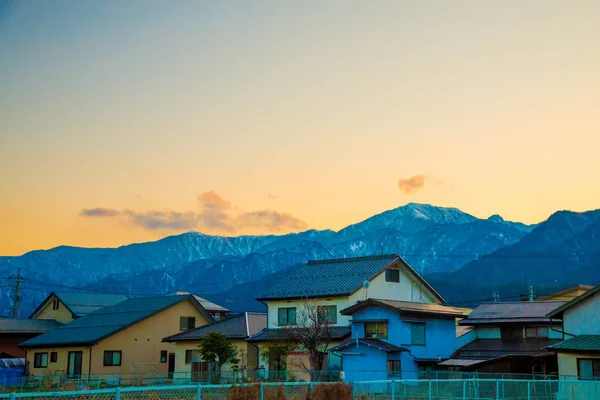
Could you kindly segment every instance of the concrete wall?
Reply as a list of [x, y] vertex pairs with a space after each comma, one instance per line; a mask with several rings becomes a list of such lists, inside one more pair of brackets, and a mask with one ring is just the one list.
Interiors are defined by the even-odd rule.
[[563, 323], [565, 332], [575, 335], [585, 335], [600, 334], [600, 294], [596, 293], [582, 302], [566, 310], [563, 317]]
[[53, 300], [57, 296], [52, 296], [46, 303], [42, 309], [39, 312], [35, 319], [48, 319], [55, 320], [64, 324], [69, 322], [73, 320], [72, 314], [65, 305], [59, 299], [59, 306], [58, 310], [53, 310]]
[[583, 358], [588, 359], [600, 359], [600, 355], [596, 354], [588, 354], [582, 353], [578, 354], [574, 354], [558, 353], [558, 361], [559, 375], [572, 376], [574, 377], [578, 375], [577, 359]]
[[[27, 350], [27, 360], [30, 364], [30, 375], [45, 375], [50, 370], [65, 374], [67, 370], [69, 351], [83, 351], [82, 374], [121, 374], [145, 372], [168, 372], [168, 363], [160, 363], [160, 350], [165, 350], [169, 353], [174, 352], [175, 346], [168, 343], [162, 343], [163, 338], [180, 332], [180, 316], [196, 316], [196, 326], [206, 325], [208, 321], [190, 301], [185, 301], [159, 313], [103, 340], [91, 348], [91, 372], [90, 368], [90, 348], [82, 347], [35, 349]], [[34, 352], [51, 352], [55, 350], [58, 354], [58, 359], [56, 363], [50, 363], [47, 369], [33, 367]], [[120, 366], [103, 366], [103, 360], [104, 351], [122, 351]]]

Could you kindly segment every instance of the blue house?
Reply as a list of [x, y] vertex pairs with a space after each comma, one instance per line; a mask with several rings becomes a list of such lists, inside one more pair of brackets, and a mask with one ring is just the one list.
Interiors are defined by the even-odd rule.
[[378, 299], [371, 298], [360, 302], [341, 311], [342, 315], [351, 316], [351, 340], [330, 350], [331, 358], [340, 357], [345, 380], [383, 380], [392, 378], [403, 379], [417, 379], [419, 371], [430, 369], [435, 364], [450, 357], [456, 347], [456, 318], [463, 318], [467, 315], [459, 309], [438, 304]]

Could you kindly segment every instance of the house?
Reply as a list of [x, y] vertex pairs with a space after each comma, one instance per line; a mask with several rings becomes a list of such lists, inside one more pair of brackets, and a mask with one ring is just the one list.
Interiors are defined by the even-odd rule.
[[561, 376], [573, 378], [577, 376], [581, 379], [600, 379], [600, 284], [592, 289], [547, 314], [552, 320], [562, 320], [565, 341], [550, 346], [549, 350], [556, 352], [558, 356], [558, 369]]
[[468, 317], [460, 321], [459, 326], [474, 328], [456, 339], [458, 348], [451, 358], [438, 364], [439, 366], [454, 370], [511, 373], [557, 373], [556, 354], [546, 348], [562, 340], [562, 324], [560, 320], [552, 320], [545, 315], [561, 306], [566, 302], [548, 301], [482, 303], [470, 313]]
[[52, 292], [45, 298], [29, 317], [30, 319], [55, 320], [64, 324], [93, 312], [101, 308], [117, 304], [127, 299], [125, 296], [116, 294], [72, 292]]
[[147, 372], [174, 372], [176, 362], [175, 345], [162, 342], [164, 337], [213, 322], [212, 318], [193, 295], [180, 295], [129, 299], [112, 306], [104, 307], [20, 344], [21, 348], [25, 349], [29, 375], [38, 376], [54, 373], [75, 376], [90, 374], [113, 374]]
[[209, 333], [220, 333], [232, 341], [238, 352], [237, 358], [239, 361], [235, 366], [228, 362], [222, 365], [221, 371], [230, 371], [236, 367], [242, 370], [255, 370], [258, 366], [258, 347], [246, 341], [247, 338], [260, 331], [266, 327], [266, 313], [247, 312], [232, 317], [164, 338], [163, 342], [175, 344], [175, 357], [177, 361], [175, 367], [176, 376], [187, 380], [191, 375], [192, 381], [198, 382], [205, 381], [206, 375], [202, 373], [209, 371], [211, 367], [208, 363], [203, 362], [198, 349], [201, 339]]
[[547, 295], [537, 297], [536, 300], [539, 301], [569, 301], [585, 293], [593, 288], [593, 286], [580, 284], [578, 285], [572, 286]]
[[419, 371], [429, 369], [441, 360], [449, 358], [455, 349], [456, 333], [456, 319], [467, 316], [462, 310], [438, 304], [368, 298], [341, 311], [342, 315], [351, 316], [352, 340], [330, 349], [330, 354], [341, 358], [341, 368], [344, 372], [344, 380], [418, 379]]
[[[311, 261], [265, 291], [256, 299], [267, 304], [267, 328], [252, 336], [247, 340], [259, 346], [259, 365], [270, 370], [289, 370], [287, 356], [290, 349], [290, 340], [289, 329], [302, 328], [301, 314], [308, 306], [315, 307], [327, 317], [330, 328], [330, 346], [337, 346], [350, 338], [352, 315], [340, 313], [349, 307], [369, 298], [422, 303], [443, 304], [444, 300], [429, 284], [397, 254], [354, 258]], [[339, 357], [329, 357], [330, 368], [339, 368]], [[289, 365], [294, 369], [302, 369], [295, 365]], [[318, 370], [323, 366], [309, 366]]]
[[[225, 318], [229, 315], [230, 311], [224, 307], [209, 301], [199, 296], [194, 295], [196, 299], [212, 317], [216, 320], [220, 320]], [[191, 293], [183, 291], [174, 291], [172, 292], [166, 294], [168, 295], [186, 295]]]
[[36, 320], [28, 319], [18, 319], [0, 318], [0, 359], [5, 358], [20, 358], [25, 357], [25, 351], [18, 347], [20, 343], [40, 335], [61, 325], [60, 323], [54, 320], [48, 320], [40, 319]]

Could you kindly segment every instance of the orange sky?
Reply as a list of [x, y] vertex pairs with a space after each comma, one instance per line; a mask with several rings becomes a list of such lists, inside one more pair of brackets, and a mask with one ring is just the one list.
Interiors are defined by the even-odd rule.
[[[600, 207], [600, 23], [600, 1], [482, 1], [319, 1], [239, 3], [208, 2], [32, 1], [15, 3], [0, 12], [0, 255], [11, 255], [62, 244], [85, 246], [111, 246], [150, 240], [194, 229], [214, 234], [283, 233], [307, 228], [336, 229], [411, 201], [458, 207], [481, 218], [499, 212], [504, 218], [531, 223], [541, 221], [560, 208], [581, 211]], [[398, 180], [418, 186], [410, 191]]]

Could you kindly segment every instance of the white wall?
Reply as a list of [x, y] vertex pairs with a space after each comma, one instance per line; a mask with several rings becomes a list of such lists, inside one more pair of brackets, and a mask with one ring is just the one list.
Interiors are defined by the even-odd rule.
[[565, 311], [563, 317], [563, 323], [565, 332], [575, 335], [581, 335], [600, 334], [600, 296], [597, 292], [589, 298]]
[[419, 282], [410, 274], [406, 270], [406, 268], [400, 268], [400, 282], [386, 282], [385, 277], [385, 271], [372, 280], [370, 286], [367, 291], [363, 287], [350, 297], [350, 304], [356, 304], [356, 302], [364, 300], [367, 296], [368, 298], [427, 303], [441, 303], [431, 293], [427, 287]]
[[[300, 324], [300, 309], [308, 302], [305, 300], [284, 300], [282, 301], [270, 301], [267, 303], [268, 307], [268, 329], [277, 328], [281, 328], [278, 325], [278, 309], [285, 307], [297, 307], [297, 320]], [[327, 299], [318, 299], [310, 300], [310, 304], [318, 306], [323, 305], [333, 305], [337, 306], [338, 315], [336, 324], [331, 324], [334, 326], [348, 326], [350, 323], [351, 316], [346, 316], [339, 314], [340, 311], [350, 306], [349, 299], [348, 297], [334, 297]]]

